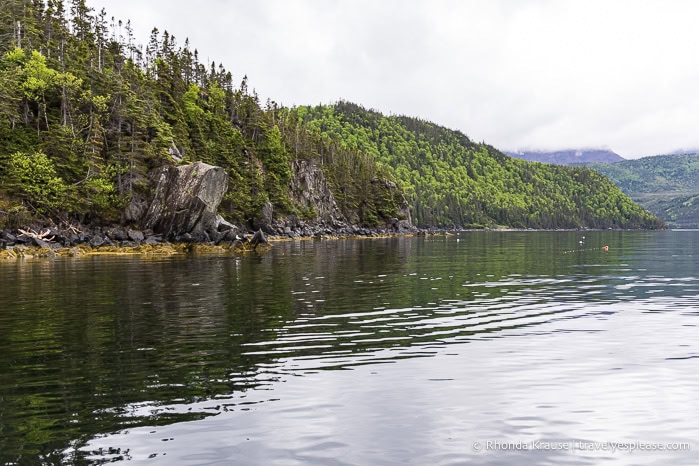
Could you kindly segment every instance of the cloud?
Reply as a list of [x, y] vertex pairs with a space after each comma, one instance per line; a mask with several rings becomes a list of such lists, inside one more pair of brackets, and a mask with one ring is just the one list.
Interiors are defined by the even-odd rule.
[[699, 62], [695, 57], [699, 42], [693, 22], [699, 15], [699, 3], [688, 1], [559, 1], [355, 0], [317, 0], [201, 1], [195, 6], [182, 0], [121, 1], [109, 6], [107, 0], [95, 0], [93, 7], [105, 6], [109, 14], [131, 19], [143, 44], [152, 26], [176, 35], [181, 45], [187, 36], [202, 59], [221, 62], [240, 79], [245, 73], [262, 98], [271, 98], [286, 105], [328, 103], [344, 98], [387, 113], [418, 116], [463, 131], [477, 141], [483, 140], [502, 149], [532, 148], [555, 149], [586, 146], [607, 146], [627, 157], [669, 152], [678, 147], [699, 147], [699, 135], [693, 130], [699, 108], [699, 93], [695, 90], [699, 77]]

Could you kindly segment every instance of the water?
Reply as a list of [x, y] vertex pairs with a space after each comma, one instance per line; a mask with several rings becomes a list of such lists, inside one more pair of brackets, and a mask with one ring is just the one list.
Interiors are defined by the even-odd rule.
[[153, 465], [295, 465], [484, 464], [488, 465], [699, 464], [699, 397], [699, 346], [696, 327], [699, 322], [699, 231], [668, 232], [471, 232], [449, 237], [403, 238], [278, 243], [265, 256], [140, 258], [102, 257], [0, 263], [0, 464], [99, 464], [114, 461]]

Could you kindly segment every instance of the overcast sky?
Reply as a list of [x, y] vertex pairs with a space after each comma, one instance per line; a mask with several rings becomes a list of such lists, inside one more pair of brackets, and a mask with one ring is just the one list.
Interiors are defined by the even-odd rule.
[[146, 44], [153, 26], [175, 35], [180, 46], [187, 36], [202, 58], [223, 63], [238, 82], [245, 74], [264, 102], [268, 97], [284, 105], [326, 104], [345, 99], [385, 113], [416, 116], [459, 130], [478, 142], [484, 141], [502, 150], [607, 147], [628, 159], [699, 147], [699, 2], [690, 0], [655, 1], [467, 0], [87, 0], [96, 11], [105, 6], [109, 17], [132, 21], [139, 43]]

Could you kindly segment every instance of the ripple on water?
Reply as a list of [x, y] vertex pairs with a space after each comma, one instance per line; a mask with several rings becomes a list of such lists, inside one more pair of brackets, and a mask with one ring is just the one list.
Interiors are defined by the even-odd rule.
[[0, 332], [6, 347], [0, 359], [1, 420], [6, 426], [1, 450], [17, 452], [21, 432], [29, 432], [48, 449], [62, 448], [68, 458], [77, 450], [94, 462], [123, 457], [133, 463], [164, 464], [600, 464], [692, 464], [684, 454], [646, 455], [580, 451], [472, 450], [473, 442], [594, 441], [686, 441], [697, 428], [695, 390], [699, 380], [695, 366], [699, 353], [695, 332], [699, 310], [699, 281], [689, 254], [679, 254], [672, 261], [656, 261], [644, 242], [657, 240], [654, 251], [687, 246], [686, 238], [674, 244], [662, 236], [586, 232], [588, 242], [620, 243], [603, 256], [594, 251], [560, 254], [578, 241], [575, 232], [461, 235], [458, 248], [453, 240], [416, 238], [393, 241], [289, 243], [261, 257], [142, 261], [56, 262], [44, 269], [30, 266], [2, 276], [0, 302], [19, 304], [0, 311]]

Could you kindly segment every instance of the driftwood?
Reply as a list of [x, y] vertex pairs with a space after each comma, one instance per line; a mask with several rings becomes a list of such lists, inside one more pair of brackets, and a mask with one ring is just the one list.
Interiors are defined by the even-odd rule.
[[83, 232], [78, 228], [72, 225], [73, 224], [68, 224], [67, 228], [66, 226], [66, 231], [67, 231], [74, 234], [79, 234]]
[[46, 242], [52, 242], [56, 236], [47, 237], [50, 233], [49, 229], [42, 233], [37, 233], [30, 228], [29, 230], [17, 229], [20, 233], [29, 238]]

